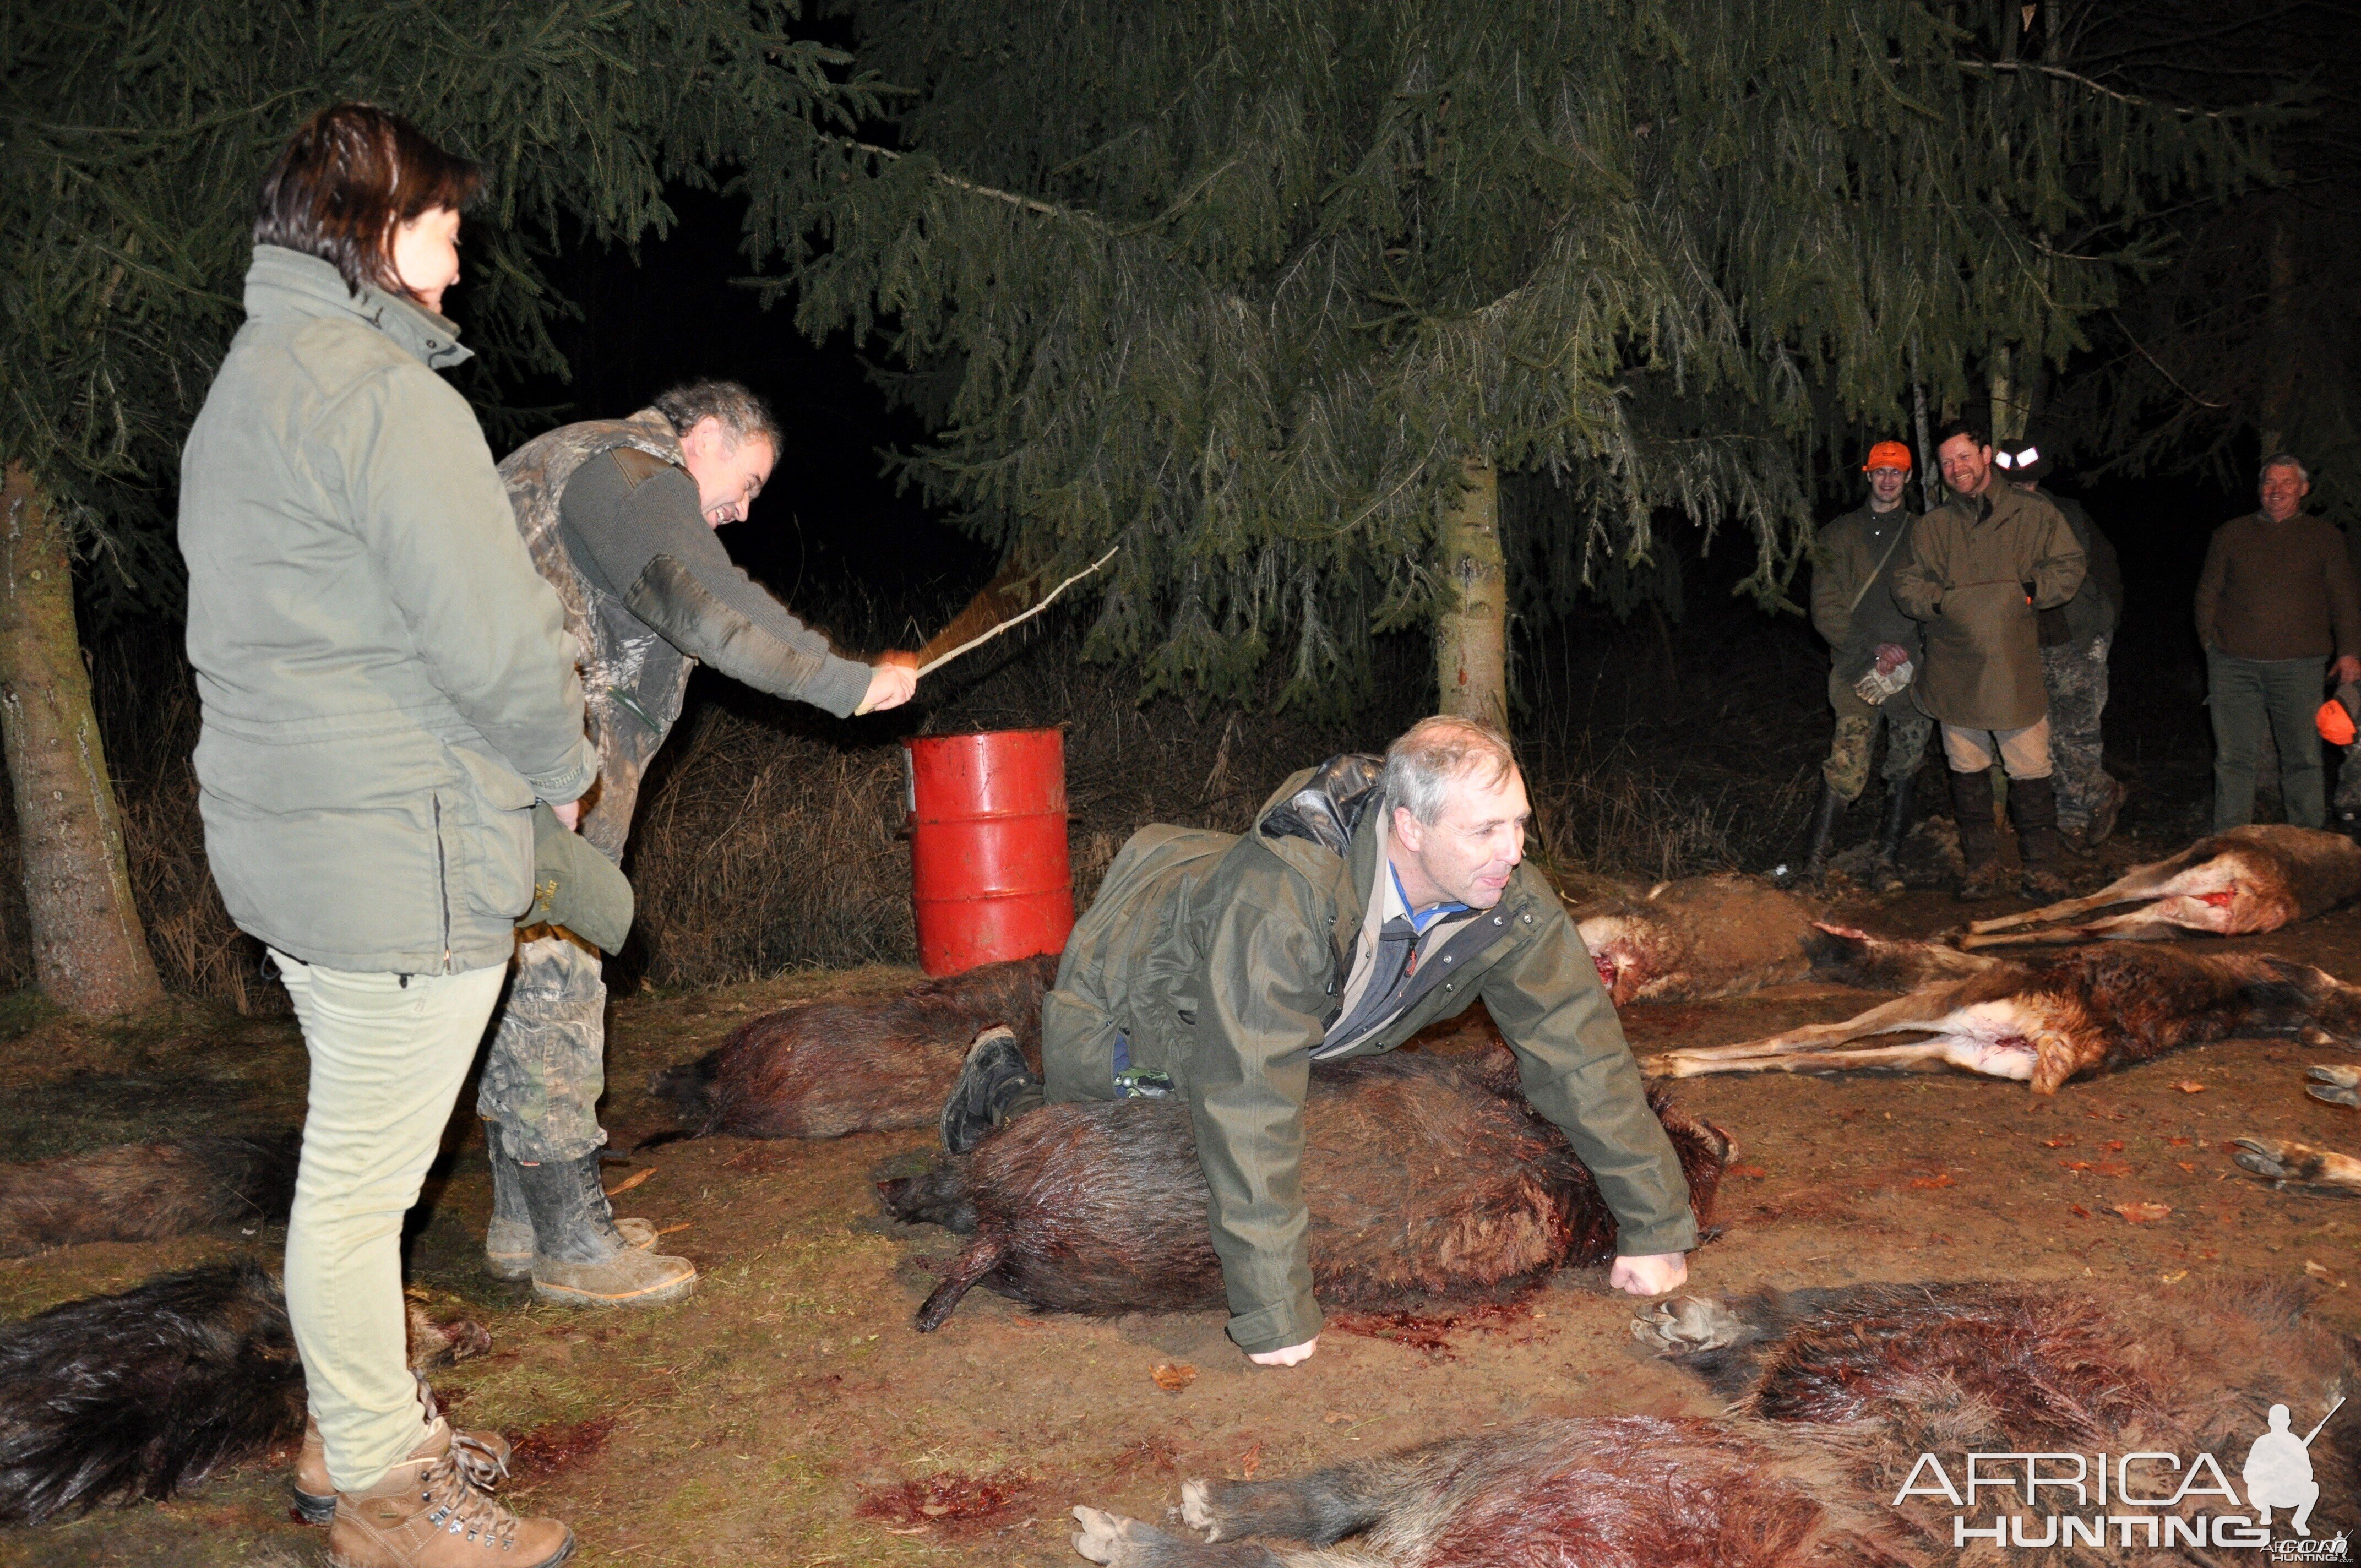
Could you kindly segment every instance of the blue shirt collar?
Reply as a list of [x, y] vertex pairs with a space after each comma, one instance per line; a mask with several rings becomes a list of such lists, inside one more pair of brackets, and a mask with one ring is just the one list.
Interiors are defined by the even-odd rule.
[[1388, 869], [1396, 896], [1415, 933], [1422, 936], [1436, 921], [1455, 914], [1465, 912], [1470, 907], [1463, 903], [1446, 902], [1433, 905], [1422, 911], [1412, 909], [1399, 876], [1389, 857]]

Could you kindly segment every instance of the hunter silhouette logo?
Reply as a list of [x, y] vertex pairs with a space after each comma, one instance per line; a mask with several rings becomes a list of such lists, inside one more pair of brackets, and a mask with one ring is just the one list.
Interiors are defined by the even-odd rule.
[[2294, 1508], [2289, 1526], [2295, 1536], [2305, 1537], [2311, 1511], [2319, 1499], [2320, 1486], [2313, 1478], [2309, 1444], [2345, 1401], [2341, 1395], [2322, 1420], [2300, 1440], [2290, 1430], [2290, 1414], [2288, 1406], [2275, 1403], [2268, 1411], [2268, 1430], [2254, 1441], [2241, 1474], [2247, 1489], [2249, 1506], [2256, 1510], [2257, 1525], [2269, 1527], [2274, 1508]]

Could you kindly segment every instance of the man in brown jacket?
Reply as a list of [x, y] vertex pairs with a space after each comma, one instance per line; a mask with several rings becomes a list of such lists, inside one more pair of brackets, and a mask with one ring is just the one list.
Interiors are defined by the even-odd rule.
[[1958, 894], [1964, 902], [1993, 897], [2003, 885], [1990, 769], [1996, 752], [2009, 777], [2025, 894], [2052, 899], [2068, 891], [2057, 869], [2057, 819], [2037, 611], [2065, 604], [2078, 591], [2085, 574], [2085, 557], [2069, 524], [2049, 500], [2001, 483], [1988, 436], [1974, 424], [1956, 421], [1942, 431], [1937, 451], [1950, 499], [1914, 528], [1909, 563], [1895, 575], [1894, 598], [1905, 612], [1926, 623], [1927, 668], [1911, 690], [1919, 707], [1940, 723], [1966, 871]]
[[2320, 828], [2326, 818], [2320, 743], [2313, 723], [2326, 674], [2339, 685], [2361, 679], [2361, 591], [2342, 538], [2333, 525], [2301, 511], [2309, 490], [2308, 471], [2291, 454], [2267, 458], [2259, 477], [2259, 510], [2220, 526], [2212, 538], [2196, 596], [2197, 630], [2209, 661], [2209, 704], [2216, 745], [2214, 831], [2252, 821], [2257, 746], [2268, 723], [2279, 756], [2282, 800], [2289, 823]]

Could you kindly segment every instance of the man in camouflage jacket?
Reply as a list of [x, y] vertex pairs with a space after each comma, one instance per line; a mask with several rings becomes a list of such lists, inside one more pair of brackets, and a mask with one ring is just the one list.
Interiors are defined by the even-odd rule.
[[[643, 774], [680, 712], [688, 674], [700, 661], [761, 691], [808, 702], [840, 717], [899, 705], [916, 687], [911, 669], [845, 660], [730, 562], [714, 530], [743, 519], [774, 466], [780, 431], [761, 400], [734, 382], [702, 381], [668, 392], [630, 419], [570, 424], [531, 441], [500, 465], [519, 527], [544, 577], [555, 586], [579, 648], [589, 735], [599, 754], [600, 782], [585, 802], [578, 831], [620, 864]], [[494, 1175], [495, 1211], [487, 1237], [487, 1266], [500, 1278], [531, 1278], [543, 1298], [575, 1304], [652, 1304], [685, 1294], [697, 1277], [689, 1261], [652, 1254], [653, 1232], [641, 1221], [613, 1222], [598, 1180], [597, 1102], [603, 1091], [605, 990], [598, 953], [572, 932], [544, 925], [520, 929], [515, 970], [499, 1015], [478, 1095]]]

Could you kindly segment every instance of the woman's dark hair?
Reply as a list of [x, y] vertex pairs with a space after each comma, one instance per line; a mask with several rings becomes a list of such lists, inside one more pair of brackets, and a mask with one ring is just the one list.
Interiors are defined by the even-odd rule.
[[346, 102], [321, 111], [291, 137], [262, 180], [252, 240], [313, 256], [334, 264], [356, 296], [365, 285], [412, 298], [393, 269], [391, 248], [396, 226], [437, 207], [463, 212], [482, 188], [480, 166], [442, 149], [405, 117], [370, 104]]

